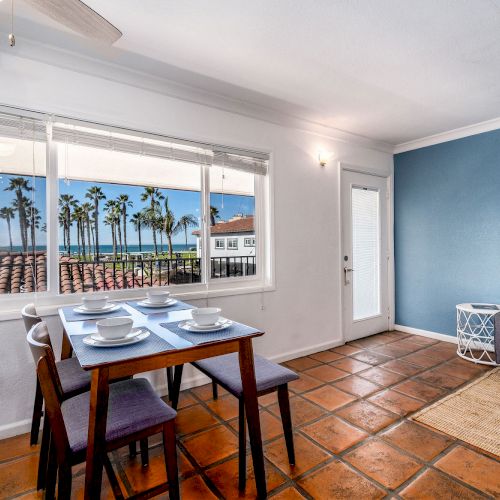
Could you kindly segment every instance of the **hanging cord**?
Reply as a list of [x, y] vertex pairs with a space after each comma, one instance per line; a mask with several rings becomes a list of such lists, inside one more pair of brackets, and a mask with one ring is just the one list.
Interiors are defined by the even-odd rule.
[[16, 43], [14, 32], [14, 0], [11, 0], [11, 32], [8, 36], [9, 44], [12, 47], [14, 47]]

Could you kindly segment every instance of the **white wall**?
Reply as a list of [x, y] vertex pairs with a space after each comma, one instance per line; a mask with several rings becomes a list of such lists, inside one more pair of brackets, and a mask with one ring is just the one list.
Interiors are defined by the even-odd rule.
[[[337, 160], [388, 175], [392, 172], [392, 155], [345, 142], [331, 140], [303, 131], [284, 127], [95, 77], [2, 53], [0, 59], [0, 103], [50, 112], [163, 134], [255, 149], [270, 150], [273, 157], [276, 273], [276, 290], [264, 293], [210, 299], [210, 303], [221, 306], [227, 316], [262, 329], [267, 333], [255, 343], [256, 352], [280, 360], [342, 344], [340, 280], [339, 174]], [[34, 368], [26, 345], [21, 320], [0, 322], [0, 402], [0, 437], [26, 431], [29, 423], [34, 385]], [[335, 155], [324, 169], [317, 164], [317, 149], [332, 151]], [[325, 259], [312, 259], [307, 255], [313, 244], [326, 255]], [[49, 322], [55, 336], [60, 336], [60, 326], [55, 316]], [[164, 373], [156, 373], [153, 379], [160, 385], [164, 384]], [[326, 312], [337, 321], [327, 324], [323, 319]]]

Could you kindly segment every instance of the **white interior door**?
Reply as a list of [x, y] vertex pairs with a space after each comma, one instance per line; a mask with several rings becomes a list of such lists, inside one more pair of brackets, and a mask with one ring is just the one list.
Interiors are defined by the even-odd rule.
[[341, 194], [342, 204], [342, 245], [343, 315], [344, 339], [353, 340], [387, 330], [389, 326], [388, 275], [388, 257], [387, 208], [388, 204], [387, 191], [387, 178], [344, 170], [342, 174]]

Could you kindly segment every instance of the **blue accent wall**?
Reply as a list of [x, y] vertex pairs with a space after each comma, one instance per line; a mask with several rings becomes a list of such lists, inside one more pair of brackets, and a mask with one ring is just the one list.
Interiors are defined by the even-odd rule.
[[464, 302], [487, 302], [500, 303], [500, 129], [395, 155], [395, 189], [394, 206], [395, 228], [396, 324], [456, 336], [456, 318], [455, 305]]

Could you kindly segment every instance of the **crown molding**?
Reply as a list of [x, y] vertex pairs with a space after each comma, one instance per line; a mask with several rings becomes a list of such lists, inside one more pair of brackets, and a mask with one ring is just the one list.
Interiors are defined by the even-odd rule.
[[[175, 98], [274, 124], [307, 132], [327, 139], [356, 145], [385, 153], [393, 153], [394, 145], [374, 139], [332, 127], [300, 116], [300, 111], [304, 115], [306, 111], [292, 104], [220, 81], [163, 65], [166, 73], [173, 75], [174, 79], [157, 73], [161, 72], [162, 63], [143, 60], [135, 68], [93, 57], [74, 51], [22, 37], [18, 37], [18, 42], [14, 50], [0, 43], [0, 52], [101, 78]], [[155, 70], [155, 74], [144, 70], [148, 62]], [[185, 83], [189, 78], [198, 82], [197, 86]], [[242, 99], [239, 95], [244, 95], [247, 99]], [[291, 109], [291, 114], [286, 108]]]
[[495, 130], [500, 129], [500, 117], [463, 127], [425, 137], [420, 139], [406, 142], [395, 146], [393, 152], [396, 154], [405, 152], [430, 146], [467, 137], [478, 134]]

